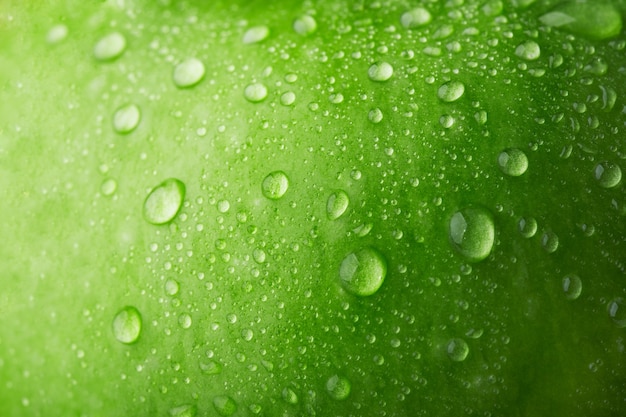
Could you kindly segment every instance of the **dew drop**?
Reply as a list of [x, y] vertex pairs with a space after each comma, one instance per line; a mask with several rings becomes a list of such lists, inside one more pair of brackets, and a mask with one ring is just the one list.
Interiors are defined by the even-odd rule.
[[281, 95], [280, 100], [281, 104], [285, 106], [289, 106], [295, 103], [296, 97], [295, 93], [291, 92], [285, 92], [285, 93]]
[[166, 294], [170, 295], [171, 296], [176, 295], [179, 291], [179, 284], [176, 280], [172, 279], [168, 279], [165, 283], [164, 287]]
[[566, 299], [571, 300], [576, 300], [580, 295], [582, 291], [582, 282], [579, 276], [573, 274], [569, 274], [562, 278], [562, 288], [565, 295]]
[[516, 177], [524, 174], [528, 167], [528, 160], [526, 154], [521, 150], [517, 148], [509, 148], [502, 151], [498, 156], [498, 164], [502, 172], [507, 175]]
[[594, 170], [595, 177], [599, 185], [603, 188], [612, 188], [616, 186], [620, 183], [622, 176], [621, 168], [616, 164], [609, 161], [604, 161], [597, 164]]
[[438, 90], [438, 95], [439, 99], [443, 101], [448, 103], [453, 102], [457, 100], [463, 96], [465, 89], [464, 83], [457, 81], [449, 81], [440, 86]]
[[101, 185], [101, 191], [104, 196], [110, 196], [114, 194], [117, 188], [117, 182], [113, 179], [106, 179]]
[[383, 118], [383, 114], [380, 108], [375, 108], [371, 110], [370, 110], [368, 114], [368, 120], [373, 123], [377, 124], [381, 122]]
[[483, 208], [479, 207], [468, 207], [454, 213], [450, 220], [449, 227], [449, 232], [450, 240], [454, 248], [458, 252], [470, 262], [477, 262], [486, 258], [490, 253], [494, 244], [495, 232], [493, 217], [490, 212]]
[[284, 196], [289, 186], [289, 181], [287, 175], [282, 171], [276, 171], [269, 173], [265, 178], [262, 183], [262, 194], [267, 198], [273, 200], [279, 199]]
[[200, 361], [199, 365], [201, 372], [207, 375], [216, 375], [221, 373], [223, 368], [222, 364], [214, 360], [208, 360], [204, 361]]
[[559, 245], [559, 238], [554, 232], [550, 231], [545, 231], [541, 238], [541, 243], [545, 251], [549, 253], [554, 253], [558, 249]]
[[50, 44], [56, 44], [62, 42], [67, 36], [69, 31], [66, 25], [62, 24], [57, 24], [51, 28], [48, 32], [46, 36], [46, 41]]
[[358, 296], [368, 296], [377, 292], [384, 282], [387, 270], [387, 264], [385, 259], [381, 253], [375, 249], [368, 247], [351, 253], [345, 257], [341, 264], [339, 272], [341, 283], [346, 291]]
[[601, 40], [611, 38], [620, 34], [623, 26], [622, 16], [620, 12], [614, 5], [609, 2], [583, 2], [572, 0], [560, 4], [551, 11], [541, 16], [539, 19], [545, 25], [552, 27], [560, 28], [572, 33], [594, 40]]
[[385, 62], [378, 62], [371, 65], [368, 70], [368, 76], [372, 81], [383, 82], [388, 80], [392, 77], [393, 73], [393, 67], [389, 63]]
[[607, 307], [608, 312], [609, 316], [618, 327], [622, 328], [626, 327], [626, 303], [622, 297], [618, 297], [610, 301]]
[[293, 28], [296, 33], [303, 36], [307, 36], [315, 32], [317, 28], [317, 22], [312, 16], [308, 15], [303, 15], [295, 20], [293, 24]]
[[145, 199], [143, 207], [143, 216], [146, 221], [152, 224], [157, 225], [165, 224], [171, 221], [178, 213], [181, 209], [185, 194], [185, 185], [179, 180], [174, 178], [170, 178], [153, 188]]
[[218, 414], [221, 416], [227, 417], [233, 415], [237, 410], [237, 403], [230, 397], [225, 395], [221, 395], [213, 398], [213, 405]]
[[180, 88], [188, 88], [196, 85], [205, 77], [205, 66], [198, 58], [188, 58], [183, 61], [174, 67], [173, 77], [173, 81], [176, 86]]
[[349, 198], [346, 192], [339, 190], [331, 194], [328, 199], [326, 209], [328, 218], [331, 220], [335, 220], [342, 216], [348, 208], [349, 202]]
[[420, 27], [426, 25], [432, 21], [432, 16], [430, 12], [426, 9], [418, 7], [404, 13], [401, 17], [401, 25], [408, 29], [412, 29]]
[[518, 228], [523, 237], [527, 238], [531, 238], [536, 234], [538, 227], [537, 220], [532, 217], [521, 218], [518, 222]]
[[141, 117], [140, 111], [138, 106], [134, 104], [127, 104], [117, 109], [114, 114], [113, 119], [113, 127], [116, 132], [120, 134], [124, 134], [132, 132], [138, 125]]
[[465, 360], [469, 353], [469, 347], [466, 342], [462, 339], [458, 338], [453, 338], [448, 342], [447, 347], [447, 353], [450, 359], [456, 362], [461, 362]]
[[185, 405], [178, 406], [170, 409], [168, 414], [172, 417], [195, 417], [197, 414], [197, 407], [194, 405], [185, 404]]
[[244, 97], [250, 102], [255, 103], [263, 101], [267, 97], [268, 93], [267, 87], [261, 83], [254, 83], [246, 86], [244, 90]]
[[539, 58], [541, 52], [540, 47], [535, 41], [529, 40], [517, 46], [515, 53], [517, 56], [525, 60], [531, 61]]
[[282, 397], [284, 401], [290, 404], [294, 404], [294, 405], [298, 403], [298, 397], [296, 393], [290, 388], [284, 388], [282, 391]]
[[142, 327], [142, 317], [138, 310], [132, 306], [126, 306], [119, 311], [115, 316], [112, 325], [114, 337], [121, 343], [130, 344], [136, 342], [140, 335]]
[[327, 380], [326, 387], [327, 391], [332, 398], [336, 400], [345, 400], [350, 395], [351, 389], [351, 385], [350, 381], [346, 378], [338, 375], [334, 375]]
[[269, 28], [266, 26], [258, 26], [248, 29], [244, 34], [242, 40], [244, 44], [252, 44], [260, 42], [266, 39], [269, 35]]
[[126, 39], [120, 32], [113, 32], [100, 39], [96, 44], [93, 51], [94, 56], [97, 60], [104, 61], [108, 61], [113, 60], [121, 55], [124, 51], [126, 47]]
[[181, 328], [186, 329], [190, 328], [192, 324], [192, 319], [190, 315], [186, 313], [184, 313], [179, 316], [178, 321], [178, 322], [181, 327]]

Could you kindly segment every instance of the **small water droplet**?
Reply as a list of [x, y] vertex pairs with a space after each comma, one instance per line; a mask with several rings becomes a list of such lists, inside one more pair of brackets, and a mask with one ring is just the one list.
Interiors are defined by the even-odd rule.
[[141, 116], [140, 111], [138, 106], [134, 104], [127, 104], [117, 109], [114, 114], [113, 121], [113, 127], [116, 132], [122, 134], [130, 133], [138, 126]]
[[448, 103], [456, 101], [462, 97], [465, 90], [465, 86], [462, 82], [453, 80], [445, 83], [439, 87], [438, 91], [438, 95], [439, 99], [443, 101]]
[[263, 101], [267, 97], [268, 93], [267, 87], [261, 83], [254, 83], [246, 86], [244, 90], [244, 96], [249, 102], [256, 103]]
[[383, 118], [383, 114], [381, 110], [379, 108], [375, 108], [371, 110], [370, 110], [368, 114], [368, 120], [373, 123], [377, 124], [381, 122]]
[[46, 41], [50, 44], [56, 44], [62, 42], [67, 36], [69, 31], [66, 25], [62, 24], [57, 24], [51, 28], [48, 32], [46, 36]]
[[284, 388], [282, 391], [282, 397], [284, 401], [290, 404], [297, 404], [298, 402], [298, 397], [296, 393], [290, 388]]
[[265, 177], [262, 183], [262, 194], [267, 198], [272, 200], [276, 200], [281, 198], [287, 192], [289, 185], [289, 181], [287, 175], [282, 171], [274, 171]]
[[119, 311], [115, 316], [112, 324], [114, 337], [120, 342], [126, 344], [131, 344], [137, 341], [140, 335], [142, 327], [142, 317], [138, 310], [132, 306], [126, 306]]
[[120, 32], [113, 32], [100, 39], [95, 45], [93, 53], [96, 59], [102, 61], [108, 61], [113, 60], [121, 55], [124, 51], [126, 47], [126, 39]]
[[626, 327], [626, 303], [623, 298], [617, 297], [609, 302], [607, 308], [609, 316], [618, 327], [622, 328]]
[[218, 414], [221, 416], [227, 417], [233, 415], [237, 410], [237, 404], [231, 397], [224, 395], [220, 395], [213, 398], [213, 405]]
[[545, 251], [549, 253], [554, 253], [558, 249], [559, 245], [559, 239], [557, 235], [549, 230], [544, 232], [541, 238], [541, 243]]
[[562, 278], [562, 288], [564, 292], [565, 296], [568, 300], [576, 300], [580, 295], [582, 291], [582, 282], [579, 276], [573, 274], [569, 274]]
[[205, 76], [205, 66], [198, 58], [188, 58], [174, 67], [173, 77], [173, 81], [176, 86], [180, 88], [189, 88], [198, 84]]
[[178, 321], [179, 325], [184, 329], [187, 329], [191, 327], [192, 323], [192, 319], [190, 315], [186, 313], [184, 313], [179, 316]]
[[502, 151], [498, 156], [498, 164], [502, 172], [507, 175], [516, 177], [524, 174], [528, 167], [528, 160], [526, 154], [521, 150], [517, 148], [509, 148]]
[[327, 212], [327, 215], [330, 220], [335, 220], [342, 216], [348, 208], [349, 202], [349, 198], [346, 192], [339, 190], [332, 193], [328, 199], [326, 208]]
[[201, 372], [207, 375], [216, 375], [221, 373], [223, 368], [222, 364], [214, 360], [203, 360], [199, 362], [199, 365]]
[[536, 234], [538, 227], [537, 221], [532, 217], [526, 217], [520, 219], [518, 223], [518, 227], [521, 234], [526, 238], [531, 238]]
[[612, 162], [608, 161], [604, 161], [597, 164], [594, 170], [595, 177], [601, 187], [606, 188], [612, 188], [616, 186], [620, 183], [622, 176], [621, 168], [616, 164]]
[[146, 221], [152, 224], [157, 225], [165, 224], [171, 221], [178, 213], [181, 209], [185, 194], [185, 186], [179, 179], [171, 178], [164, 181], [152, 189], [144, 201], [143, 210], [143, 216]]
[[308, 15], [303, 15], [295, 20], [293, 24], [293, 28], [295, 32], [303, 36], [307, 36], [315, 32], [317, 28], [317, 22], [312, 16]]
[[451, 217], [449, 225], [449, 234], [451, 242], [456, 251], [458, 252], [470, 262], [477, 262], [486, 258], [490, 253], [494, 244], [495, 230], [493, 217], [490, 212], [483, 208], [479, 207], [468, 207], [458, 211]]
[[418, 7], [413, 9], [402, 14], [401, 19], [401, 23], [405, 28], [412, 29], [420, 27], [426, 25], [432, 21], [432, 16], [430, 12], [424, 8]]
[[392, 77], [393, 73], [393, 67], [389, 63], [385, 62], [378, 62], [371, 65], [368, 70], [368, 76], [372, 81], [383, 82], [388, 80]]
[[515, 54], [522, 59], [530, 61], [535, 60], [539, 58], [541, 53], [540, 46], [534, 41], [530, 40], [522, 43], [523, 44], [518, 45], [515, 51]]
[[466, 342], [462, 339], [458, 338], [453, 338], [448, 342], [447, 347], [447, 353], [449, 357], [452, 361], [459, 362], [464, 361], [467, 357], [469, 353], [469, 347]]
[[345, 257], [341, 264], [339, 272], [341, 283], [346, 291], [355, 295], [362, 296], [368, 296], [377, 292], [382, 285], [386, 276], [387, 268], [387, 264], [383, 255], [375, 249], [367, 247], [351, 253]]
[[110, 196], [114, 194], [117, 188], [117, 182], [113, 179], [106, 179], [101, 185], [101, 191], [104, 196]]
[[287, 106], [294, 104], [296, 97], [295, 93], [294, 93], [290, 91], [283, 94], [282, 93], [280, 100], [282, 105]]
[[194, 405], [185, 404], [185, 405], [178, 406], [170, 409], [168, 414], [172, 417], [195, 417], [197, 414], [197, 407]]
[[170, 295], [171, 296], [176, 295], [179, 291], [179, 284], [176, 280], [172, 279], [168, 279], [165, 283], [164, 287], [166, 294]]
[[268, 27], [263, 25], [259, 26], [256, 26], [249, 29], [244, 33], [242, 40], [244, 44], [252, 44], [260, 42], [264, 40], [268, 37], [270, 32]]
[[350, 395], [351, 389], [351, 385], [350, 381], [346, 378], [338, 375], [334, 375], [329, 378], [326, 384], [326, 388], [329, 394], [333, 399], [338, 400], [345, 400]]

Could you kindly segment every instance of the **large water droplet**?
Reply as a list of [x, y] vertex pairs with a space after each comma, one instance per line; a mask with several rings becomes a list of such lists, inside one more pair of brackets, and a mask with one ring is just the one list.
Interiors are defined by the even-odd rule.
[[375, 249], [369, 247], [351, 253], [345, 257], [341, 264], [339, 272], [341, 283], [346, 290], [354, 295], [363, 296], [368, 296], [376, 293], [383, 283], [386, 276], [387, 268], [387, 264], [383, 255]]
[[145, 200], [143, 207], [143, 216], [145, 220], [152, 224], [157, 225], [168, 223], [176, 216], [181, 209], [185, 194], [185, 185], [179, 180], [174, 178], [170, 178], [153, 188]]
[[233, 415], [237, 410], [237, 403], [230, 397], [225, 395], [215, 396], [213, 400], [213, 405], [218, 414], [221, 416], [227, 417]]
[[447, 353], [450, 359], [456, 362], [460, 362], [465, 360], [469, 353], [469, 347], [466, 342], [462, 339], [458, 338], [453, 338], [448, 342], [447, 347]]
[[329, 394], [333, 399], [338, 400], [344, 400], [350, 395], [351, 389], [351, 385], [350, 381], [346, 378], [338, 375], [334, 375], [329, 378], [326, 384], [326, 388]]
[[188, 404], [178, 406], [170, 409], [168, 414], [172, 417], [195, 417], [197, 414], [197, 406]]
[[438, 90], [438, 95], [439, 99], [445, 102], [453, 102], [461, 98], [465, 91], [465, 87], [463, 83], [459, 81], [450, 81], [443, 84]]
[[539, 58], [541, 52], [540, 47], [535, 41], [529, 40], [517, 46], [515, 53], [518, 57], [522, 58], [522, 59], [531, 61]]
[[348, 207], [349, 203], [349, 198], [346, 192], [339, 190], [332, 193], [328, 199], [326, 208], [327, 210], [327, 215], [330, 220], [335, 220], [342, 216], [345, 212]]
[[120, 56], [124, 51], [126, 47], [126, 39], [120, 32], [113, 32], [100, 39], [95, 45], [93, 53], [95, 58], [101, 61], [105, 61], [112, 60]]
[[262, 194], [267, 198], [272, 200], [276, 200], [281, 198], [286, 192], [289, 186], [289, 181], [287, 175], [282, 171], [274, 171], [265, 177], [262, 183]]
[[601, 187], [606, 188], [612, 188], [616, 186], [620, 183], [622, 176], [621, 168], [616, 164], [612, 162], [608, 161], [604, 161], [597, 164], [594, 170], [595, 177]]
[[577, 299], [580, 295], [582, 291], [582, 282], [579, 276], [572, 274], [567, 274], [562, 280], [562, 288], [564, 292], [565, 296], [568, 300], [573, 300]]
[[122, 134], [130, 133], [138, 126], [141, 116], [139, 108], [134, 104], [127, 104], [117, 109], [113, 117], [113, 127], [116, 132]]
[[623, 298], [618, 297], [609, 302], [607, 307], [608, 313], [610, 317], [613, 321], [618, 327], [622, 328], [626, 327], [626, 303]]
[[257, 26], [249, 29], [245, 32], [242, 40], [244, 44], [251, 44], [260, 42], [266, 39], [269, 35], [269, 28], [266, 26]]
[[303, 15], [295, 20], [293, 24], [293, 28], [295, 32], [301, 35], [306, 36], [311, 34], [315, 32], [317, 28], [317, 22], [312, 16], [308, 15]]
[[623, 23], [620, 11], [613, 5], [608, 2], [591, 1], [585, 2], [571, 0], [560, 4], [551, 11], [541, 16], [539, 19], [543, 24], [553, 27], [561, 28], [572, 33], [577, 34], [590, 39], [597, 40], [607, 39], [616, 36], [621, 32]]
[[203, 78], [205, 74], [205, 66], [198, 58], [188, 58], [175, 66], [173, 74], [173, 81], [176, 86], [180, 88], [188, 88], [197, 85]]
[[483, 208], [479, 207], [467, 207], [456, 212], [450, 220], [449, 227], [449, 232], [451, 243], [456, 250], [469, 261], [474, 262], [480, 261], [486, 258], [490, 253], [493, 246], [495, 235], [494, 220], [490, 212]]
[[380, 108], [374, 108], [368, 112], [368, 120], [373, 123], [377, 124], [381, 122], [383, 118], [383, 114]]
[[528, 167], [528, 160], [526, 154], [521, 150], [517, 148], [509, 148], [501, 152], [498, 156], [498, 165], [503, 173], [510, 176], [520, 176], [525, 173]]
[[249, 101], [253, 103], [261, 102], [267, 97], [268, 93], [267, 87], [261, 83], [254, 83], [246, 86], [244, 90], [244, 97]]
[[518, 227], [521, 234], [526, 238], [531, 238], [536, 234], [538, 227], [537, 220], [532, 217], [526, 217], [520, 219], [518, 223]]
[[168, 279], [165, 283], [164, 288], [166, 293], [171, 296], [176, 295], [179, 291], [179, 284], [176, 280], [172, 279]]
[[141, 332], [142, 326], [142, 317], [138, 310], [132, 306], [126, 306], [119, 311], [114, 318], [112, 325], [114, 336], [120, 343], [131, 344], [137, 341]]
[[371, 65], [368, 70], [368, 76], [372, 81], [383, 82], [388, 80], [392, 77], [393, 73], [393, 67], [389, 63], [385, 62], [378, 62]]
[[432, 15], [426, 8], [418, 7], [413, 9], [402, 14], [401, 19], [401, 24], [406, 28], [411, 29], [420, 27], [426, 25], [432, 21]]
[[559, 240], [558, 236], [553, 231], [549, 230], [544, 232], [541, 238], [541, 243], [545, 251], [549, 253], [554, 253], [558, 249], [559, 245]]

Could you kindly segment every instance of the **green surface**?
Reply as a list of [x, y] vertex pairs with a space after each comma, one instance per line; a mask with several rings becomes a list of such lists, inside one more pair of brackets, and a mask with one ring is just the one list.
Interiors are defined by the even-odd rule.
[[49, 1], [11, 0], [0, 2], [0, 306], [0, 416], [529, 416], [604, 417], [626, 415], [626, 191], [621, 173], [626, 167], [626, 5], [625, 1], [459, 0], [437, 1], [188, 1], [168, 0]]

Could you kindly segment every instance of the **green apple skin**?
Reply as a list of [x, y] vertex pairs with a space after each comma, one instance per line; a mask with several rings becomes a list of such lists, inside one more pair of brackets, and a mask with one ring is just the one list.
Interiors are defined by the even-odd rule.
[[[47, 2], [9, 0], [0, 3], [0, 232], [4, 239], [0, 247], [0, 416], [555, 416], [614, 416], [626, 414], [626, 195], [620, 170], [626, 169], [626, 37], [622, 28], [626, 3], [526, 0], [450, 1], [182, 1], [130, 0]], [[152, 189], [169, 180], [166, 191]]]

